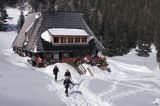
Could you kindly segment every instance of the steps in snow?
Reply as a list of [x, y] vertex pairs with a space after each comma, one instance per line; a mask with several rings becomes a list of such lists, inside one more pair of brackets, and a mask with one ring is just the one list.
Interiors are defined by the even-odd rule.
[[82, 74], [86, 74], [82, 71], [84, 70], [82, 70], [78, 67], [73, 64], [69, 64], [76, 69], [78, 73]]
[[90, 69], [88, 67], [87, 69], [91, 76], [95, 76], [94, 75]]

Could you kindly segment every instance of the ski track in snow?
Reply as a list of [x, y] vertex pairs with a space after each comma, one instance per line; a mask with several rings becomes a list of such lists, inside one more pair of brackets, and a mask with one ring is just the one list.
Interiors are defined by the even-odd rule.
[[[94, 96], [93, 93], [89, 92], [88, 88], [86, 88], [90, 79], [88, 78], [81, 78], [77, 85], [76, 85], [71, 89], [69, 89], [69, 97], [66, 97], [65, 92], [64, 94], [65, 89], [63, 85], [62, 86], [63, 79], [60, 83], [59, 81], [57, 82], [54, 81], [54, 76], [47, 75], [47, 76], [51, 81], [53, 85], [56, 89], [57, 90], [56, 92], [67, 105], [72, 106], [73, 104], [73, 106], [77, 105], [75, 106], [80, 106], [84, 105], [85, 106], [89, 106], [100, 105], [101, 102], [97, 101], [99, 100], [98, 96], [97, 98], [95, 94]], [[80, 93], [75, 93], [78, 92]]]

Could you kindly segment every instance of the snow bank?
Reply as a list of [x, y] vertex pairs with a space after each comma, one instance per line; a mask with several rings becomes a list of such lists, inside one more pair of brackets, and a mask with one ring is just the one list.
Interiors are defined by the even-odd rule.
[[[126, 55], [122, 56], [116, 56], [111, 58], [109, 57], [106, 58], [113, 60], [117, 62], [124, 63], [130, 65], [137, 65], [137, 67], [139, 66], [143, 66], [147, 68], [152, 71], [153, 71], [158, 67], [156, 66], [160, 66], [159, 65], [156, 60], [156, 53], [158, 52], [155, 51], [151, 52], [149, 57], [141, 57], [137, 56], [135, 51], [134, 48], [131, 52]], [[154, 48], [153, 46], [152, 48]], [[136, 68], [138, 69], [140, 68]]]

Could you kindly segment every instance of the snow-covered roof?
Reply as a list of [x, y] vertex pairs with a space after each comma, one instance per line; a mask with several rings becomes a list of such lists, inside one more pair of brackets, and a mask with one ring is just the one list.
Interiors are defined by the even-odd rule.
[[35, 15], [35, 19], [38, 19], [39, 17], [39, 15]]
[[25, 33], [29, 32], [29, 30], [33, 27], [34, 23], [33, 21], [30, 26], [29, 26], [25, 32]]
[[41, 38], [45, 40], [46, 41], [51, 43], [52, 41], [52, 37], [48, 31], [49, 30], [46, 31], [41, 34]]
[[[56, 11], [55, 12], [47, 11], [42, 11], [40, 12], [29, 14], [27, 16], [25, 22], [20, 32], [14, 41], [12, 45], [14, 47], [18, 47], [22, 48], [25, 40], [25, 32], [27, 32], [30, 36], [28, 43], [28, 44], [25, 48], [25, 50], [29, 51], [34, 50], [35, 46], [37, 46], [37, 50], [44, 51], [48, 50], [48, 48], [44, 48], [43, 43], [39, 38], [43, 32], [48, 30], [49, 34], [53, 36], [59, 35], [57, 36], [88, 36], [86, 37], [93, 36], [94, 38], [93, 43], [94, 43], [96, 47], [95, 49], [102, 50], [104, 49], [103, 45], [98, 41], [93, 33], [86, 23], [81, 13], [64, 12], [60, 12]], [[35, 24], [31, 25], [33, 21], [36, 21]]]
[[85, 36], [89, 36], [87, 32], [85, 30], [81, 29], [77, 29], [63, 28], [52, 28], [47, 30], [53, 35], [68, 35], [73, 36], [74, 35]]
[[38, 19], [39, 17], [40, 19], [40, 16], [36, 14], [35, 17], [35, 19], [32, 23], [27, 29], [25, 33], [29, 32], [34, 25]]
[[88, 42], [93, 39], [95, 38], [92, 36], [91, 35], [88, 39]]

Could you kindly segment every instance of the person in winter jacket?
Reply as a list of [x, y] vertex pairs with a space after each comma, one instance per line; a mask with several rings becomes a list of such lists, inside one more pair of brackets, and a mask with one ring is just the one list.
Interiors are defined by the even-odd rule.
[[69, 77], [66, 77], [63, 83], [65, 87], [65, 93], [67, 97], [68, 95], [68, 89], [70, 86], [70, 84], [74, 85], [71, 81]]
[[41, 67], [42, 61], [41, 57], [39, 55], [37, 58], [37, 63], [38, 67]]
[[71, 78], [71, 72], [70, 74], [69, 70], [67, 70], [64, 75], [66, 77]]
[[57, 66], [56, 64], [53, 70], [53, 74], [55, 75], [55, 81], [57, 81], [57, 77], [59, 70]]

